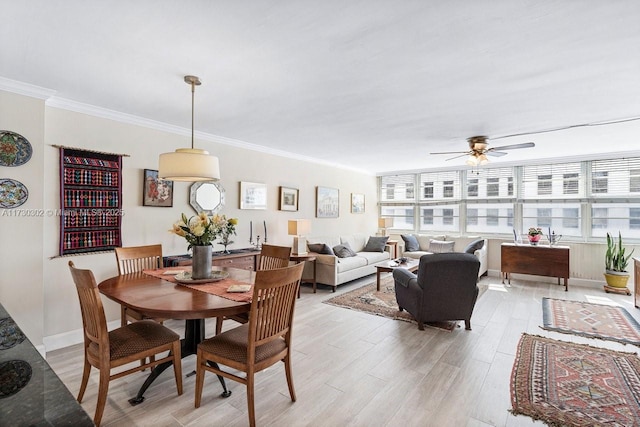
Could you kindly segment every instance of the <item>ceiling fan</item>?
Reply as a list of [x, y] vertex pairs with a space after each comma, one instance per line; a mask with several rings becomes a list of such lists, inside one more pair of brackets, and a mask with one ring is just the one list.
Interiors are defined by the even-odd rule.
[[466, 163], [471, 166], [483, 165], [489, 162], [487, 155], [490, 156], [500, 157], [509, 154], [501, 150], [509, 150], [535, 147], [535, 144], [532, 142], [494, 147], [488, 148], [487, 136], [474, 136], [467, 139], [470, 148], [468, 151], [460, 152], [441, 152], [429, 153], [433, 155], [448, 154], [459, 154], [446, 160], [450, 160], [465, 156], [469, 156]]

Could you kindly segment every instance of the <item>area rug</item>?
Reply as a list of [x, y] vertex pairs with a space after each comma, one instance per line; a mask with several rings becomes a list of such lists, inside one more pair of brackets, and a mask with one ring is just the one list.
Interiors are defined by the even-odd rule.
[[[381, 290], [377, 291], [375, 281], [362, 287], [332, 298], [323, 302], [332, 305], [347, 308], [393, 319], [417, 323], [411, 314], [405, 311], [399, 311], [397, 302], [395, 296], [394, 281], [392, 275], [381, 279]], [[424, 324], [427, 326], [448, 331], [452, 331], [460, 326], [458, 321], [443, 321], [439, 322], [429, 322]], [[479, 283], [479, 292], [478, 299], [489, 286]]]
[[533, 335], [522, 334], [518, 347], [511, 377], [511, 391], [512, 413], [526, 415], [534, 419], [543, 421], [552, 426], [638, 426], [640, 422], [640, 361], [636, 354], [597, 348], [582, 344], [569, 343]]
[[620, 342], [626, 344], [640, 345], [640, 325], [624, 307], [548, 298], [542, 298], [543, 316], [543, 329], [562, 333], [579, 335], [587, 337]]

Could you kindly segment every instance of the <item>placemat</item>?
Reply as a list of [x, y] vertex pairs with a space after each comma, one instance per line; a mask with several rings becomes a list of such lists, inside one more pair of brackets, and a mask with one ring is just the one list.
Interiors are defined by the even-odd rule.
[[[232, 292], [226, 292], [230, 285], [249, 284], [248, 283], [228, 278], [215, 282], [191, 285], [179, 283], [180, 286], [184, 286], [195, 290], [215, 295], [231, 300], [241, 302], [251, 302], [253, 293], [253, 284], [249, 291], [241, 293]], [[175, 274], [162, 274], [168, 271], [190, 271], [190, 266], [183, 266], [181, 267], [168, 267], [160, 269], [147, 270], [143, 270], [143, 273], [155, 277], [174, 283], [178, 283], [175, 278]]]

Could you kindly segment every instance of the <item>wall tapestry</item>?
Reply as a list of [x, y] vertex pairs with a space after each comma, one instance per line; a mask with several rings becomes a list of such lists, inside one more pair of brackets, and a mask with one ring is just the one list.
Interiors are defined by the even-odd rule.
[[61, 216], [60, 255], [87, 253], [109, 250], [121, 246], [122, 189], [122, 155], [110, 154], [60, 147]]

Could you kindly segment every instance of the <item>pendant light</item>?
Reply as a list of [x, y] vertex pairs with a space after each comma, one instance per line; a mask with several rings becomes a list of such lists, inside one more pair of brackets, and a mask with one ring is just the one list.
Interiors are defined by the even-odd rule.
[[198, 77], [188, 75], [184, 77], [184, 81], [191, 85], [192, 101], [191, 148], [178, 148], [175, 152], [159, 154], [159, 167], [158, 178], [173, 181], [216, 181], [220, 179], [220, 175], [219, 162], [217, 157], [210, 155], [208, 151], [194, 148], [194, 97], [196, 85], [201, 85], [201, 81]]

